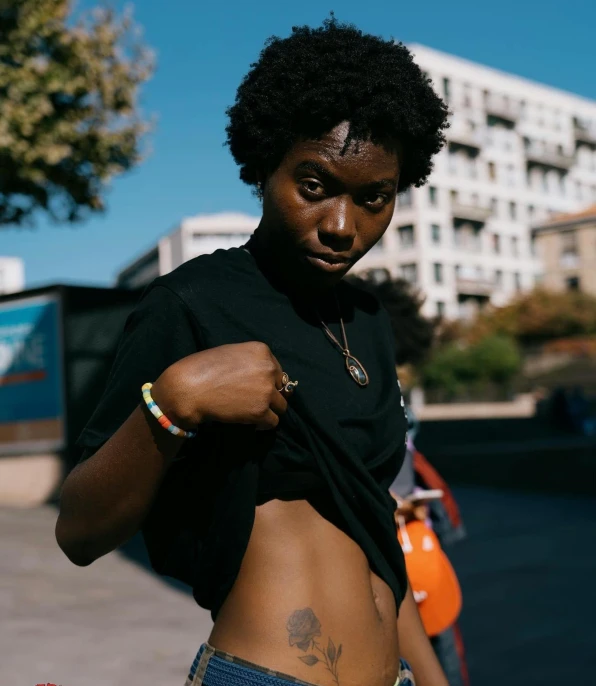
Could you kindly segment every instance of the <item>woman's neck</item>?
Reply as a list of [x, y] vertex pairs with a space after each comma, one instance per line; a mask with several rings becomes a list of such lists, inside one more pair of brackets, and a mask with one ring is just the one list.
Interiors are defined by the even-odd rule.
[[275, 254], [275, 248], [263, 239], [257, 230], [251, 236], [248, 242], [243, 246], [253, 257], [259, 269], [275, 289], [283, 292], [294, 302], [310, 309], [325, 307], [334, 300], [334, 287], [330, 286], [325, 288], [305, 283], [302, 279], [299, 283], [292, 280], [291, 275], [284, 269], [284, 265]]

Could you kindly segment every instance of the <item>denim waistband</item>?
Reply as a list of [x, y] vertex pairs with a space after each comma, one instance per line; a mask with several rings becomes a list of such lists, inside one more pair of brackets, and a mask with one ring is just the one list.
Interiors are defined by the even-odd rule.
[[[221, 650], [214, 648], [205, 642], [199, 649], [190, 669], [185, 686], [250, 686], [283, 686], [289, 684], [299, 684], [303, 686], [316, 686], [310, 682], [307, 682], [287, 674], [258, 665]], [[406, 661], [401, 658], [400, 663], [400, 674], [394, 686], [416, 686], [410, 667]]]

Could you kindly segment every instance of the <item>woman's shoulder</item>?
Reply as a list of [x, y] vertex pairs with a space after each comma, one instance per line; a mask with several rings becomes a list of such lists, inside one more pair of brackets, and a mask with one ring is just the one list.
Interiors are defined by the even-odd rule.
[[377, 295], [368, 288], [366, 282], [359, 277], [350, 275], [350, 277], [341, 282], [343, 297], [349, 302], [351, 306], [368, 316], [375, 318], [384, 318], [385, 314], [382, 304]]
[[251, 257], [241, 248], [230, 248], [228, 249], [218, 249], [212, 253], [200, 255], [185, 262], [172, 271], [155, 279], [151, 286], [156, 287], [161, 286], [171, 291], [184, 300], [194, 297], [208, 297], [210, 293], [217, 294], [224, 288], [232, 282], [237, 284], [239, 280], [249, 277], [251, 270]]

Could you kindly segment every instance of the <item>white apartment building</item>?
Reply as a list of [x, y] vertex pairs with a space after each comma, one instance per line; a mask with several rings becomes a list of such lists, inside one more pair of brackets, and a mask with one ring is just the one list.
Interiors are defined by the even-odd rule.
[[0, 256], [0, 295], [18, 292], [24, 289], [25, 285], [25, 276], [24, 263], [21, 258], [13, 257], [4, 257]]
[[199, 255], [211, 253], [217, 249], [223, 249], [242, 246], [258, 226], [259, 218], [239, 213], [229, 212], [185, 218], [173, 232], [161, 239], [156, 246], [145, 253], [118, 273], [116, 280], [116, 286], [127, 288], [138, 288], [146, 285], [158, 276], [168, 273], [181, 264]]
[[579, 210], [596, 201], [596, 102], [418, 45], [410, 45], [417, 62], [432, 80], [435, 90], [448, 101], [452, 116], [446, 146], [436, 158], [435, 167], [427, 185], [401, 195], [390, 229], [379, 244], [362, 260], [362, 268], [383, 269], [416, 283], [426, 295], [425, 314], [453, 317], [468, 316], [489, 300], [500, 305], [518, 291], [532, 288], [541, 278], [542, 265], [532, 242], [531, 227], [555, 214]]
[[[542, 267], [532, 240], [531, 228], [556, 214], [577, 211], [596, 201], [596, 102], [419, 45], [410, 45], [416, 60], [431, 79], [437, 92], [448, 101], [452, 115], [447, 144], [436, 158], [434, 170], [426, 186], [401, 194], [392, 223], [382, 240], [358, 265], [360, 270], [383, 270], [395, 277], [402, 276], [417, 285], [427, 297], [424, 309], [427, 315], [443, 314], [449, 317], [468, 317], [486, 302], [502, 304], [519, 291], [530, 289], [541, 279]], [[199, 254], [244, 243], [259, 222], [257, 217], [228, 213], [185, 219], [179, 228], [118, 275], [118, 285], [134, 287], [143, 284]]]

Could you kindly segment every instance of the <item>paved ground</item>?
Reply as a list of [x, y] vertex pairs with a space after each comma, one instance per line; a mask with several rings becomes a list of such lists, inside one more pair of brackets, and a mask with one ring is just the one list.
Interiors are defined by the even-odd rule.
[[[0, 509], [0, 685], [27, 686], [50, 682], [64, 686], [134, 686], [149, 683], [165, 686], [182, 686], [188, 668], [200, 643], [207, 637], [211, 625], [209, 615], [198, 608], [189, 595], [166, 584], [143, 569], [146, 561], [140, 542], [134, 540], [124, 552], [106, 556], [84, 570], [70, 564], [56, 546], [53, 535], [56, 512], [51, 506], [32, 510]], [[462, 620], [473, 686], [542, 686], [546, 684], [578, 684], [589, 686], [596, 683], [596, 581], [596, 507], [593, 499], [520, 494], [476, 488], [456, 489], [470, 537], [449, 550], [463, 585], [465, 605]]]
[[161, 686], [182, 686], [199, 644], [208, 636], [211, 623], [209, 615], [196, 606], [192, 598], [171, 588], [122, 555], [114, 552], [86, 568], [78, 568], [70, 563], [56, 545], [53, 532], [56, 516], [54, 508], [45, 507], [32, 510], [0, 510], [0, 684], [8, 686], [30, 686], [50, 682], [64, 686], [138, 686], [151, 683]]
[[482, 488], [454, 489], [461, 506], [469, 535], [468, 539], [448, 549], [462, 583], [464, 598], [464, 609], [461, 622], [468, 651], [472, 686], [543, 686], [547, 684], [574, 684], [589, 686], [596, 684], [596, 503], [594, 498], [513, 493]]

